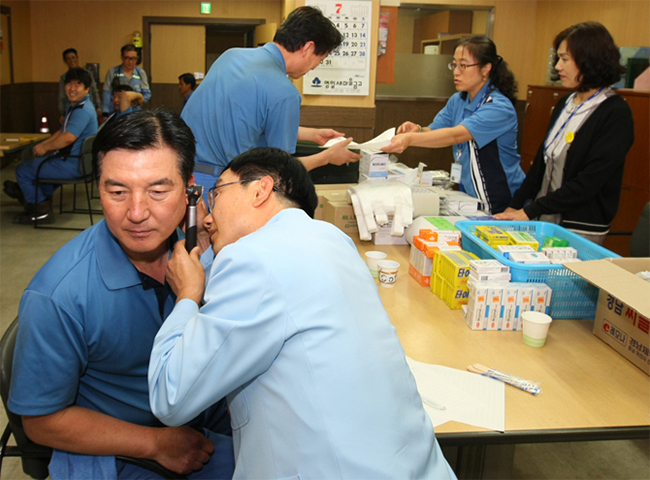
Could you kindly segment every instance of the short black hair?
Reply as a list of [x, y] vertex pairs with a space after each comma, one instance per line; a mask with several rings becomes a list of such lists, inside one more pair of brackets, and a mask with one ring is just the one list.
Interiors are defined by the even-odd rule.
[[[578, 79], [579, 85], [576, 91], [586, 91], [596, 88], [607, 87], [619, 81], [626, 70], [620, 63], [620, 52], [608, 30], [601, 24], [597, 22], [583, 22], [572, 26], [559, 33], [554, 40], [554, 46], [556, 53], [563, 40], [567, 41], [567, 48], [580, 72]], [[555, 65], [558, 60], [557, 53], [555, 59]]]
[[128, 115], [124, 115], [108, 122], [104, 128], [100, 129], [93, 143], [92, 153], [94, 170], [98, 180], [101, 176], [102, 161], [107, 153], [114, 150], [141, 151], [153, 148], [169, 147], [178, 154], [178, 170], [185, 184], [188, 183], [194, 169], [195, 145], [195, 138], [188, 126], [179, 115], [162, 109], [136, 111]]
[[121, 48], [121, 53], [122, 57], [127, 51], [133, 51], [137, 53], [137, 48], [132, 44], [127, 44], [122, 47]]
[[258, 147], [250, 150], [235, 157], [226, 168], [238, 176], [240, 180], [244, 180], [267, 176], [272, 176], [274, 183], [274, 189], [283, 203], [295, 207], [300, 208], [313, 218], [315, 210], [318, 204], [318, 198], [316, 194], [314, 185], [308, 172], [302, 163], [296, 158], [281, 149], [270, 147]]
[[292, 11], [282, 23], [276, 32], [273, 41], [283, 47], [290, 52], [294, 52], [300, 49], [309, 41], [313, 41], [315, 45], [314, 54], [321, 55], [329, 53], [339, 47], [342, 42], [343, 38], [341, 34], [332, 21], [325, 17], [318, 8], [307, 6], [302, 6]]
[[77, 57], [78, 55], [77, 50], [74, 48], [69, 48], [63, 51], [63, 58], [64, 62], [65, 60], [66, 55], [70, 53], [74, 53]]
[[193, 91], [196, 87], [196, 79], [193, 74], [189, 73], [184, 73], [178, 77], [179, 80], [183, 80], [184, 83], [191, 86], [191, 88]]
[[92, 83], [92, 78], [89, 72], [81, 67], [76, 67], [67, 71], [64, 78], [64, 83], [67, 84], [73, 81], [78, 81], [83, 84], [86, 88], [90, 88]]
[[134, 90], [130, 85], [126, 84], [121, 84], [114, 86], [112, 89], [112, 93], [120, 92], [125, 91], [134, 91]]

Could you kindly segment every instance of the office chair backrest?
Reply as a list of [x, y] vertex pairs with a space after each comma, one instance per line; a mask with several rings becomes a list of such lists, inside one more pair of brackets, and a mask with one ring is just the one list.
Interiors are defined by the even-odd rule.
[[51, 455], [53, 449], [32, 442], [26, 435], [23, 428], [21, 416], [15, 414], [9, 410], [7, 406], [11, 382], [11, 378], [18, 325], [17, 317], [6, 330], [0, 342], [0, 394], [14, 439], [22, 454], [21, 458], [24, 472], [36, 479], [44, 479], [49, 475], [48, 466]]
[[92, 146], [96, 135], [92, 135], [87, 137], [83, 140], [82, 147], [80, 152], [79, 165], [79, 170], [84, 178], [93, 175], [92, 162]]
[[[18, 318], [16, 318], [7, 329], [0, 340], [0, 394], [9, 423], [10, 428], [20, 452], [9, 456], [21, 456], [23, 471], [34, 479], [43, 480], [50, 476], [48, 467], [52, 454], [52, 449], [33, 442], [26, 435], [23, 428], [21, 416], [10, 411], [7, 406], [10, 388], [14, 353], [18, 328]], [[171, 472], [152, 460], [120, 456], [116, 456], [119, 460], [150, 470], [165, 479], [172, 479], [185, 480], [184, 476]]]
[[645, 205], [645, 206], [633, 233], [630, 242], [629, 249], [631, 257], [650, 257], [650, 203]]

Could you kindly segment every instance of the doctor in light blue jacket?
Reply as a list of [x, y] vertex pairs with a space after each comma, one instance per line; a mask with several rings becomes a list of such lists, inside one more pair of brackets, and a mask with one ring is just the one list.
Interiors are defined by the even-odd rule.
[[280, 149], [256, 148], [235, 158], [208, 194], [212, 214], [206, 217], [215, 258], [208, 270], [207, 285], [197, 246], [188, 256], [181, 241], [176, 246], [166, 272], [179, 301], [156, 337], [149, 367], [150, 404], [155, 415], [168, 425], [181, 425], [227, 394], [232, 421], [236, 464], [234, 479], [380, 479], [455, 479], [439, 448], [397, 335], [382, 305], [375, 281], [349, 237], [332, 225], [312, 218], [318, 200], [304, 165]]

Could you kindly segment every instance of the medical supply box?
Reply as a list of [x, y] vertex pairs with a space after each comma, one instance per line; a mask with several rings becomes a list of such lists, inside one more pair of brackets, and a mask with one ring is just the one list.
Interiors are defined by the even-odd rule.
[[650, 258], [615, 258], [567, 264], [566, 268], [598, 287], [600, 290], [593, 330], [594, 334], [650, 376], [650, 283], [636, 276], [637, 271], [650, 271]]

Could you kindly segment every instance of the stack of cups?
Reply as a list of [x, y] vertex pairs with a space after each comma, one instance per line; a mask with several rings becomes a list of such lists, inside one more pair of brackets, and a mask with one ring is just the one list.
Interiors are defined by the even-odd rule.
[[387, 254], [383, 252], [375, 251], [368, 251], [365, 255], [367, 264], [374, 278], [378, 278], [382, 287], [389, 288], [394, 287], [397, 278], [397, 274], [400, 264], [394, 261], [386, 260]]

